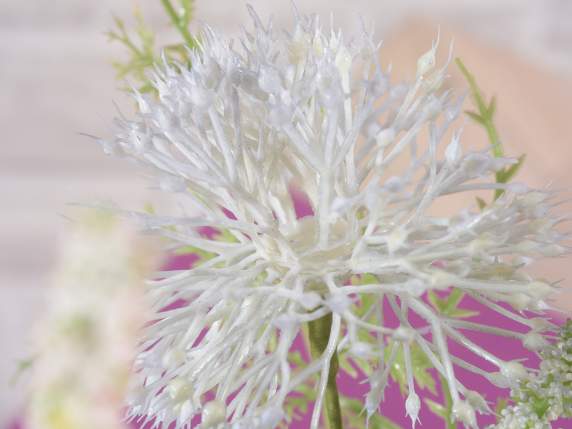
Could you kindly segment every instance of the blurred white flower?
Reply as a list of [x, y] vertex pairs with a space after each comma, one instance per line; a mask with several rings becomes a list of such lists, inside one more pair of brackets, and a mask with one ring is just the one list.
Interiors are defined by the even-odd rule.
[[139, 240], [132, 229], [109, 214], [94, 212], [75, 220], [69, 238], [65, 243], [54, 285], [49, 292], [47, 313], [37, 328], [37, 356], [34, 360], [31, 380], [31, 397], [28, 426], [34, 429], [116, 429], [125, 428], [122, 412], [130, 373], [141, 329], [147, 317], [148, 307], [145, 303], [143, 281], [153, 267], [153, 253], [148, 245]]
[[[315, 16], [298, 16], [291, 32], [274, 31], [252, 12], [254, 28], [236, 41], [227, 40], [208, 27], [202, 32], [200, 51], [191, 53], [192, 66], [158, 65], [153, 81], [159, 98], [134, 93], [140, 111], [134, 120], [120, 119], [115, 139], [101, 142], [107, 152], [135, 160], [155, 173], [159, 188], [174, 193], [192, 207], [197, 216], [166, 216], [132, 213], [142, 226], [167, 238], [171, 250], [191, 248], [210, 253], [210, 258], [193, 269], [160, 273], [149, 285], [156, 317], [147, 329], [137, 362], [129, 415], [180, 428], [190, 426], [190, 418], [202, 413], [205, 425], [214, 427], [224, 420], [236, 428], [274, 428], [284, 417], [282, 409], [289, 392], [315, 374], [321, 376], [311, 427], [317, 428], [331, 359], [336, 352], [357, 351], [379, 371], [366, 402], [369, 415], [377, 410], [392, 362], [383, 358], [384, 347], [403, 348], [406, 363], [411, 361], [409, 344], [418, 346], [448, 383], [456, 417], [468, 426], [475, 426], [475, 413], [468, 390], [455, 377], [455, 364], [497, 382], [525, 369], [503, 360], [469, 340], [462, 331], [473, 330], [520, 338], [533, 348], [540, 340], [511, 331], [446, 317], [425, 302], [425, 292], [458, 288], [492, 309], [538, 333], [551, 328], [526, 319], [520, 310], [542, 311], [553, 286], [533, 280], [521, 271], [522, 260], [562, 254], [565, 250], [553, 228], [560, 220], [549, 217], [554, 195], [518, 184], [496, 184], [493, 174], [517, 160], [492, 158], [485, 146], [481, 152], [463, 152], [458, 131], [446, 138], [450, 124], [457, 118], [463, 101], [442, 88], [447, 69], [434, 66], [437, 43], [418, 62], [415, 82], [394, 85], [380, 65], [378, 47], [366, 30], [350, 42], [335, 30], [324, 31]], [[331, 333], [323, 355], [302, 368], [291, 368], [287, 354], [302, 325], [332, 313]], [[436, 214], [448, 195], [500, 189], [506, 192], [482, 211], [473, 205], [451, 217]], [[499, 367], [497, 378], [448, 351], [447, 339], [455, 341]], [[415, 423], [419, 407], [410, 363], [406, 365], [409, 393], [406, 409]], [[386, 326], [382, 302], [387, 302], [401, 323], [397, 329]], [[197, 231], [206, 225], [224, 231], [225, 240], [209, 239]], [[366, 297], [377, 301], [367, 313], [357, 312]], [[424, 327], [413, 327], [409, 317], [413, 312], [425, 321]], [[365, 331], [376, 340], [365, 346], [359, 335]], [[309, 204], [308, 216], [301, 216], [296, 205]], [[188, 304], [175, 309], [164, 310], [177, 299]]]

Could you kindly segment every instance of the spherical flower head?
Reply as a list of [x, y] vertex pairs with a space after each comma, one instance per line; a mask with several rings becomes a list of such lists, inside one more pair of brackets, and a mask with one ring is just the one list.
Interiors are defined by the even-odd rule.
[[[199, 50], [190, 53], [191, 66], [166, 64], [158, 66], [152, 80], [158, 97], [134, 93], [139, 110], [135, 120], [118, 119], [119, 132], [104, 146], [111, 152], [136, 160], [155, 174], [160, 189], [177, 194], [186, 213], [177, 217], [133, 213], [143, 227], [167, 237], [170, 250], [192, 249], [207, 256], [193, 269], [160, 273], [150, 284], [156, 315], [142, 342], [130, 402], [130, 414], [182, 429], [199, 413], [208, 422], [228, 421], [234, 427], [275, 427], [284, 417], [282, 409], [290, 391], [318, 374], [318, 405], [322, 401], [333, 354], [355, 353], [380, 376], [372, 382], [366, 412], [375, 413], [382, 396], [391, 361], [401, 349], [408, 363], [414, 345], [446, 379], [459, 420], [474, 427], [473, 409], [466, 395], [468, 391], [456, 377], [454, 364], [489, 377], [489, 374], [448, 351], [449, 338], [498, 366], [501, 376], [514, 366], [468, 340], [460, 329], [478, 330], [506, 336], [504, 330], [449, 318], [426, 302], [427, 292], [457, 289], [526, 326], [535, 327], [519, 311], [544, 309], [551, 285], [537, 283], [521, 272], [522, 260], [564, 252], [549, 213], [553, 195], [521, 185], [496, 183], [494, 174], [517, 160], [490, 157], [485, 143], [481, 152], [463, 152], [460, 132], [446, 133], [460, 111], [462, 100], [442, 89], [447, 67], [435, 67], [436, 42], [419, 60], [414, 82], [395, 85], [379, 62], [378, 45], [366, 30], [350, 41], [334, 30], [324, 30], [316, 16], [298, 16], [291, 32], [276, 31], [252, 13], [254, 26], [237, 41], [229, 41], [208, 27], [201, 33]], [[328, 344], [322, 355], [301, 368], [290, 364], [289, 351], [302, 326], [330, 314], [332, 318]], [[503, 195], [482, 210], [475, 203], [453, 215], [437, 215], [446, 196], [500, 189]], [[411, 364], [407, 365], [410, 395], [406, 410], [415, 422], [418, 410]], [[386, 326], [383, 302], [389, 305], [400, 327]], [[421, 316], [426, 326], [412, 326], [409, 315]], [[214, 237], [201, 234], [201, 226], [218, 230]], [[314, 407], [313, 428], [319, 423], [320, 406]], [[186, 305], [166, 310], [175, 300]]]

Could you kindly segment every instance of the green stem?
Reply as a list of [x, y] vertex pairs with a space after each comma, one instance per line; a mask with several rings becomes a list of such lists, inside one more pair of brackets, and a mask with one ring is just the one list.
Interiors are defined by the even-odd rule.
[[177, 13], [172, 4], [170, 0], [161, 0], [163, 6], [170, 18], [174, 26], [178, 29], [189, 48], [193, 48], [193, 49], [197, 47], [196, 43], [194, 39], [191, 35], [188, 29], [188, 18], [186, 13], [182, 17]]
[[[339, 367], [337, 352], [334, 352], [330, 362], [330, 366], [329, 370], [324, 403], [323, 405], [328, 429], [343, 429], [340, 403], [336, 380]], [[329, 340], [332, 322], [332, 314], [330, 313], [321, 318], [308, 323], [308, 339], [310, 347], [310, 351], [313, 358], [317, 359], [323, 354], [327, 347]]]
[[479, 114], [482, 120], [482, 124], [486, 130], [490, 143], [491, 141], [493, 153], [495, 157], [503, 157], [504, 155], [503, 149], [500, 141], [499, 136], [493, 121], [493, 116], [495, 108], [494, 97], [488, 107], [483, 97], [482, 92], [478, 86], [475, 77], [469, 71], [464, 64], [458, 57], [455, 61], [461, 72], [469, 84], [471, 90], [471, 94], [479, 111]]
[[454, 421], [453, 414], [453, 405], [451, 395], [445, 378], [441, 374], [440, 381], [445, 401], [446, 411], [446, 429], [456, 429], [457, 427]]

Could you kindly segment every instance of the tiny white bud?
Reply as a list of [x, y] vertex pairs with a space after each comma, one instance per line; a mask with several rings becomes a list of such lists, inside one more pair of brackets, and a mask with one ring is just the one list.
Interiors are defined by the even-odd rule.
[[461, 168], [467, 176], [472, 177], [479, 177], [488, 170], [491, 164], [491, 160], [490, 156], [478, 153], [473, 153], [468, 155], [464, 158], [462, 163]]
[[534, 251], [538, 248], [538, 244], [531, 240], [524, 240], [520, 242], [515, 246], [515, 247], [518, 252], [527, 253], [533, 252]]
[[524, 195], [521, 200], [521, 202], [525, 205], [530, 207], [534, 207], [546, 200], [547, 196], [546, 194], [541, 192], [535, 191], [531, 192], [529, 192]]
[[503, 376], [512, 383], [516, 382], [520, 380], [528, 377], [528, 373], [525, 367], [519, 362], [514, 360], [512, 361], [504, 362], [500, 368], [500, 371]]
[[415, 333], [413, 329], [407, 327], [401, 326], [399, 326], [393, 333], [393, 339], [397, 341], [410, 342], [415, 338]]
[[522, 311], [530, 307], [532, 303], [532, 299], [528, 294], [518, 292], [510, 294], [506, 299], [506, 302], [512, 306], [515, 310]]
[[458, 134], [455, 134], [451, 142], [447, 147], [445, 151], [445, 158], [449, 165], [453, 165], [460, 159], [461, 155], [461, 148], [459, 142], [459, 138]]
[[528, 289], [527, 294], [536, 300], [543, 300], [553, 292], [554, 292], [554, 287], [544, 282], [536, 281], [528, 284]]
[[366, 358], [372, 355], [372, 348], [370, 344], [357, 341], [359, 342], [355, 342], [351, 345], [350, 352], [350, 353], [357, 357], [364, 358]]
[[376, 144], [381, 148], [386, 146], [393, 142], [395, 138], [396, 134], [395, 130], [392, 128], [385, 128], [379, 132], [375, 138], [376, 140]]
[[447, 272], [443, 270], [434, 270], [431, 274], [430, 282], [430, 286], [435, 289], [445, 289], [451, 286], [453, 286], [456, 280], [456, 276]]
[[392, 177], [388, 178], [384, 184], [384, 189], [385, 189], [390, 192], [394, 193], [402, 191], [404, 187], [404, 182], [402, 178], [397, 176], [390, 176]]
[[297, 317], [294, 316], [289, 314], [281, 314], [279, 315], [273, 319], [272, 324], [278, 328], [281, 329], [290, 329], [298, 325], [299, 323]]
[[170, 368], [179, 366], [185, 362], [186, 358], [185, 352], [178, 348], [174, 347], [168, 349], [164, 354], [162, 359], [162, 363], [165, 368]]
[[466, 401], [458, 401], [453, 407], [453, 415], [455, 419], [460, 421], [466, 426], [473, 428], [477, 428], [476, 417], [474, 408]]
[[216, 427], [217, 425], [226, 421], [226, 407], [224, 403], [218, 400], [213, 400], [206, 403], [203, 408], [202, 413], [202, 423], [201, 427], [206, 429]]
[[408, 281], [407, 281], [405, 285], [405, 288], [408, 294], [412, 296], [417, 298], [421, 296], [427, 291], [427, 287], [426, 283], [419, 279], [412, 279]]
[[435, 55], [436, 53], [436, 46], [434, 45], [433, 47], [419, 58], [417, 62], [417, 76], [418, 78], [424, 75], [433, 69], [435, 65], [436, 61]]
[[539, 249], [540, 253], [544, 256], [551, 257], [555, 257], [563, 255], [566, 251], [566, 249], [562, 246], [555, 244], [551, 244], [553, 245], [541, 246]]
[[328, 297], [327, 301], [327, 305], [329, 306], [333, 313], [337, 313], [339, 314], [344, 312], [347, 308], [351, 306], [351, 301], [345, 294], [337, 293]]
[[278, 93], [282, 89], [282, 85], [280, 77], [278, 73], [273, 69], [269, 67], [262, 67], [260, 70], [258, 80], [259, 87], [264, 91], [270, 93]]
[[528, 333], [523, 337], [523, 345], [528, 349], [532, 351], [538, 351], [545, 348], [549, 344], [544, 336], [537, 332], [532, 331]]
[[470, 242], [467, 246], [467, 250], [469, 254], [474, 255], [478, 255], [484, 252], [488, 249], [496, 244], [494, 240], [489, 237], [485, 236], [480, 236]]
[[280, 421], [284, 419], [284, 411], [279, 407], [274, 406], [264, 410], [261, 414], [259, 423], [258, 427], [261, 429], [274, 429], [280, 422]]
[[490, 413], [491, 411], [489, 406], [484, 398], [481, 394], [476, 391], [470, 390], [465, 391], [465, 396], [468, 402], [473, 408], [482, 413]]
[[414, 392], [410, 392], [407, 398], [405, 403], [406, 413], [410, 418], [412, 422], [412, 427], [415, 427], [416, 422], [418, 421], [418, 417], [421, 405], [419, 396]]
[[507, 388], [511, 386], [513, 384], [506, 378], [505, 374], [504, 376], [501, 372], [491, 372], [493, 373], [489, 373], [487, 377], [490, 382], [496, 386], [500, 388]]
[[172, 400], [176, 402], [182, 402], [190, 397], [192, 392], [192, 388], [189, 382], [184, 379], [180, 377], [176, 377], [169, 382], [167, 386], [167, 390]]
[[532, 330], [541, 332], [546, 330], [550, 328], [551, 324], [545, 319], [538, 317], [529, 320], [529, 324], [530, 324]]
[[352, 64], [352, 58], [350, 52], [346, 48], [342, 47], [338, 51], [336, 55], [335, 62], [337, 67], [341, 74], [347, 74]]
[[408, 237], [408, 232], [405, 228], [401, 227], [396, 227], [386, 238], [389, 253], [391, 254], [398, 250], [404, 246]]
[[517, 182], [514, 182], [507, 185], [507, 190], [515, 194], [524, 194], [529, 191], [529, 187], [525, 184]]
[[309, 310], [313, 309], [319, 305], [322, 300], [319, 294], [315, 292], [307, 292], [309, 293], [304, 293], [300, 302], [301, 302], [302, 306], [307, 310]]

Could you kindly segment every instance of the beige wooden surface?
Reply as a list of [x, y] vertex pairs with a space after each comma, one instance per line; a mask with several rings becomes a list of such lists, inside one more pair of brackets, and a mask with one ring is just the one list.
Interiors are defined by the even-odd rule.
[[[138, 171], [122, 161], [106, 158], [92, 141], [79, 136], [78, 131], [109, 136], [114, 100], [125, 106], [125, 101], [117, 88], [109, 61], [121, 51], [107, 44], [103, 33], [111, 24], [110, 11], [128, 17], [132, 2], [124, 0], [71, 0], [39, 1], [0, 0], [0, 373], [0, 427], [22, 401], [22, 387], [8, 387], [7, 382], [15, 367], [15, 359], [26, 356], [30, 326], [41, 310], [44, 289], [57, 254], [57, 241], [63, 226], [67, 202], [86, 202], [103, 199], [119, 201], [123, 206], [138, 207], [151, 198]], [[481, 85], [499, 96], [499, 123], [508, 151], [515, 154], [528, 153], [530, 161], [522, 177], [539, 186], [553, 180], [556, 187], [569, 187], [572, 182], [570, 124], [572, 85], [568, 77], [572, 69], [572, 31], [566, 16], [571, 14], [571, 2], [562, 1], [488, 0], [383, 1], [357, 0], [352, 3], [340, 0], [298, 0], [299, 8], [306, 12], [319, 11], [327, 20], [327, 12], [334, 9], [337, 23], [348, 30], [359, 27], [358, 15], [375, 22], [379, 35], [389, 35], [381, 58], [391, 60], [397, 73], [411, 78], [415, 58], [427, 49], [434, 35], [437, 21], [442, 23], [442, 40], [448, 41], [451, 28], [464, 28], [463, 32], [456, 31], [456, 51], [477, 74]], [[233, 33], [248, 19], [243, 1], [198, 0], [197, 18]], [[263, 17], [273, 12], [277, 26], [290, 22], [292, 14], [289, 1], [251, 0]], [[163, 39], [169, 39], [157, 1], [138, 2], [151, 16], [151, 23], [161, 30]], [[569, 277], [566, 263], [558, 262], [543, 269], [557, 277]], [[466, 128], [466, 139], [476, 145], [483, 137], [479, 130]], [[407, 15], [424, 16], [422, 21], [401, 21]], [[452, 85], [461, 85], [457, 75], [453, 73]], [[431, 17], [433, 24], [424, 24]]]

